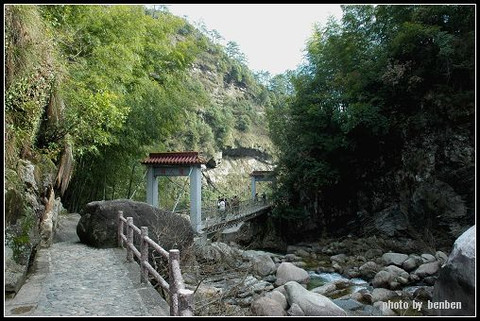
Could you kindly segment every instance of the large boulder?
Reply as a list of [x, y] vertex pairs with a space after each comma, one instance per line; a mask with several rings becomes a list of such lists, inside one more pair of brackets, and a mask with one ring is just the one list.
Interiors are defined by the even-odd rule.
[[440, 262], [434, 261], [435, 262], [431, 262], [420, 265], [413, 273], [422, 278], [429, 276], [434, 275], [440, 270]]
[[303, 312], [305, 316], [346, 316], [346, 312], [334, 303], [328, 298], [320, 294], [311, 292], [295, 281], [290, 281], [285, 284], [285, 288], [287, 293], [286, 297], [288, 302], [291, 306], [297, 304]]
[[380, 269], [378, 265], [374, 262], [372, 261], [368, 261], [359, 267], [359, 272], [361, 277], [367, 280], [369, 280], [373, 279], [379, 270]]
[[275, 264], [270, 256], [266, 254], [262, 255], [256, 256], [253, 259], [253, 265], [254, 273], [260, 276], [266, 276], [275, 272], [276, 268]]
[[438, 279], [434, 286], [433, 301], [446, 306], [445, 302], [451, 303], [454, 302], [461, 302], [461, 308], [451, 309], [435, 309], [439, 315], [475, 315], [475, 225], [466, 231], [455, 241], [453, 249], [449, 256], [447, 261], [442, 268]]
[[388, 252], [390, 253], [384, 253], [382, 256], [382, 260], [384, 261], [385, 265], [395, 265], [401, 267], [404, 262], [408, 259], [408, 255], [399, 253], [394, 253]]
[[251, 306], [251, 310], [253, 315], [258, 316], [286, 316], [286, 312], [279, 302], [269, 297], [263, 296], [254, 301]]
[[377, 273], [372, 281], [372, 285], [376, 288], [384, 288], [397, 289], [404, 285], [408, 283], [409, 277], [409, 273], [398, 267], [394, 265], [389, 265], [381, 271]]
[[288, 303], [286, 299], [285, 295], [275, 289], [275, 290], [272, 291], [267, 293], [266, 294], [265, 296], [279, 303], [282, 308], [282, 309], [286, 310], [288, 307]]
[[123, 211], [123, 217], [133, 217], [133, 222], [137, 227], [146, 226], [149, 228], [149, 237], [155, 241], [166, 250], [173, 249], [178, 249], [182, 252], [183, 249], [190, 247], [193, 243], [194, 232], [188, 220], [179, 215], [156, 208], [148, 204], [124, 199], [104, 201], [96, 201], [88, 203], [82, 212], [80, 212], [81, 217], [77, 226], [77, 233], [81, 242], [94, 247], [101, 248], [117, 247], [117, 229], [118, 211]]
[[282, 285], [290, 281], [293, 281], [301, 283], [307, 283], [309, 279], [309, 275], [307, 271], [301, 268], [297, 267], [293, 264], [289, 262], [282, 262], [279, 266], [276, 273], [276, 278], [275, 285], [278, 286]]

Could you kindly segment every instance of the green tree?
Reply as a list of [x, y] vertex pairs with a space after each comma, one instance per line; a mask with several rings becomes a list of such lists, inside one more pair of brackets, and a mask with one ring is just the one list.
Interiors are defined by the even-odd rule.
[[[466, 120], [473, 115], [474, 38], [473, 33], [474, 9], [470, 6], [350, 6], [343, 6], [343, 17], [341, 23], [331, 19], [325, 28], [317, 27], [307, 46], [308, 63], [290, 79], [294, 87], [292, 96], [274, 103], [269, 116], [272, 138], [280, 151], [276, 198], [279, 205], [276, 210], [276, 215], [307, 225], [312, 223], [332, 229], [346, 221], [354, 219], [360, 206], [356, 191], [367, 190], [373, 198], [377, 180], [398, 167], [403, 146], [426, 131], [437, 131], [446, 127], [471, 131], [471, 122]], [[325, 215], [326, 209], [337, 215]]]

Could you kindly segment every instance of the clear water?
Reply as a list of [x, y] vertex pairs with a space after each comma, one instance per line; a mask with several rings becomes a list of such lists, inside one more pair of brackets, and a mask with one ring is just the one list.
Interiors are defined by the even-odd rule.
[[349, 293], [354, 293], [359, 291], [363, 289], [368, 289], [368, 284], [365, 280], [358, 278], [354, 278], [350, 279], [346, 278], [338, 273], [319, 273], [311, 271], [309, 272], [310, 280], [307, 285], [307, 289], [310, 290], [328, 283], [340, 280], [348, 282], [352, 285], [346, 288]]

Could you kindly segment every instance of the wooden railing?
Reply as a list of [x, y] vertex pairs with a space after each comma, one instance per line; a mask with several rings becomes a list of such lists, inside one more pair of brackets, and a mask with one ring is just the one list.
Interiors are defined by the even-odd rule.
[[[140, 262], [141, 274], [141, 283], [147, 282], [150, 273], [161, 287], [169, 293], [170, 301], [170, 316], [193, 316], [194, 304], [193, 291], [186, 289], [183, 280], [180, 268], [180, 254], [178, 249], [171, 249], [168, 252], [155, 242], [148, 237], [148, 227], [143, 226], [139, 228], [133, 224], [133, 217], [123, 218], [123, 211], [118, 211], [118, 244], [121, 248], [126, 246], [127, 254], [127, 260], [132, 263], [134, 254]], [[169, 282], [166, 282], [164, 278], [152, 267], [148, 260], [148, 256], [149, 246], [150, 246], [163, 256], [168, 262]], [[134, 233], [140, 234], [140, 251], [134, 246]], [[126, 226], [126, 236], [124, 233], [124, 226]]]

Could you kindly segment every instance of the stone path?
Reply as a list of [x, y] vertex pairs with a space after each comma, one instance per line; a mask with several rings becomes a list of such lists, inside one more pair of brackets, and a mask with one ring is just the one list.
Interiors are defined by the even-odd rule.
[[81, 244], [72, 229], [79, 217], [72, 218], [70, 213], [59, 226], [61, 230], [54, 244], [49, 248], [39, 250], [36, 257], [32, 272], [28, 277], [26, 282], [14, 298], [5, 300], [5, 315], [60, 316], [166, 316], [170, 314], [168, 305], [150, 284], [141, 284], [138, 264], [134, 262], [126, 262], [124, 249], [97, 249]]

